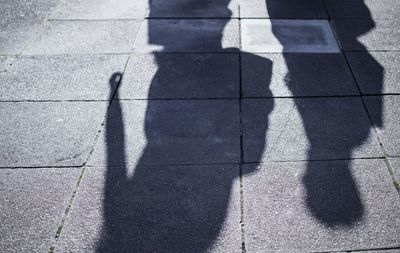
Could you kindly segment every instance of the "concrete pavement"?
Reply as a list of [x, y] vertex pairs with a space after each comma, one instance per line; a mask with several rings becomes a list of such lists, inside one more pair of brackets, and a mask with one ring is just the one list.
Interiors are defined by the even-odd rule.
[[163, 1], [121, 0], [113, 1], [65, 0], [15, 1], [6, 0], [0, 2], [0, 245], [0, 252], [346, 252], [356, 251], [400, 252], [400, 200], [399, 196], [400, 164], [400, 32], [400, 1], [353, 0], [349, 1], [321, 0], [249, 0]]

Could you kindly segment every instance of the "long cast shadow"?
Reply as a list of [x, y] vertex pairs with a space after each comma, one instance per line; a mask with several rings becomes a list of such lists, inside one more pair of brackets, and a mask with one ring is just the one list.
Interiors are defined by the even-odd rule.
[[[358, 188], [352, 175], [350, 165], [352, 156], [352, 152], [366, 140], [372, 130], [365, 114], [360, 98], [348, 98], [337, 100], [330, 98], [299, 99], [295, 99], [296, 107], [302, 118], [307, 137], [310, 143], [307, 160], [307, 170], [303, 177], [303, 181], [306, 191], [306, 203], [311, 214], [323, 224], [329, 227], [351, 227], [364, 216], [364, 207]], [[299, 69], [298, 62], [293, 58], [300, 57], [310, 57], [303, 54], [294, 54], [286, 53], [284, 56], [288, 70], [286, 84], [295, 97], [302, 96], [309, 83], [299, 82], [304, 74]], [[368, 8], [362, 0], [357, 1], [359, 7], [366, 16], [364, 29], [356, 29], [347, 39], [366, 51], [364, 46], [356, 38], [370, 31], [375, 25]], [[380, 93], [382, 86], [383, 68], [367, 51], [364, 57], [374, 70], [378, 81], [375, 88], [376, 93]], [[286, 43], [285, 37], [279, 31], [280, 27], [272, 22], [272, 31], [285, 49]], [[334, 159], [345, 159], [338, 163], [329, 163], [311, 162], [317, 160], [329, 159], [332, 153]], [[282, 7], [278, 5], [269, 4], [267, 0], [268, 13], [276, 14], [283, 12], [273, 6]], [[329, 166], [329, 168], [322, 167]]]
[[[233, 231], [225, 227], [231, 202], [239, 199], [239, 189], [232, 190], [234, 180], [239, 176], [238, 165], [172, 165], [181, 164], [214, 163], [215, 155], [226, 155], [234, 164], [239, 162], [240, 139], [239, 124], [239, 100], [157, 100], [149, 99], [147, 103], [144, 130], [147, 143], [136, 166], [132, 177], [128, 176], [129, 165], [125, 136], [130, 134], [124, 124], [124, 115], [130, 114], [116, 95], [108, 114], [106, 124], [107, 158], [108, 163], [105, 184], [103, 213], [104, 221], [97, 252], [207, 252], [233, 243], [221, 240], [222, 234], [234, 240], [234, 247], [229, 249], [240, 252], [240, 209], [235, 209], [237, 220], [229, 221]], [[180, 32], [167, 34], [158, 19], [148, 19], [149, 42], [153, 45], [162, 46], [165, 50], [153, 55], [158, 67], [150, 86], [148, 97], [153, 98], [173, 91], [172, 98], [180, 98], [185, 95], [194, 97], [198, 94], [206, 94], [211, 85], [225, 87], [219, 77], [237, 73], [220, 73], [225, 71], [223, 63], [218, 69], [211, 69], [208, 64], [216, 57], [225, 53], [238, 54], [238, 49], [223, 49], [221, 43], [224, 29], [229, 19], [222, 19], [214, 23], [215, 27], [209, 27], [199, 34], [188, 30], [187, 38], [191, 36], [194, 44], [220, 53], [191, 58], [183, 57], [186, 61], [171, 61], [164, 52], [174, 51], [182, 38]], [[220, 13], [231, 13], [227, 6], [230, 0], [222, 1], [203, 1], [204, 6], [216, 3]], [[189, 0], [180, 4], [164, 5], [168, 8], [192, 8], [191, 1], [198, 6], [201, 2]], [[263, 61], [267, 73], [271, 73], [271, 61], [254, 56], [259, 61]], [[223, 132], [234, 132], [236, 140], [229, 140]], [[110, 79], [110, 85], [117, 85], [115, 80], [123, 78], [117, 74]], [[266, 132], [268, 115], [263, 115], [264, 132]], [[193, 29], [204, 21], [198, 20], [192, 23]], [[260, 147], [257, 154], [260, 158], [265, 147]], [[177, 87], [170, 83], [175, 80], [182, 87]], [[264, 83], [268, 83], [270, 76], [265, 74]], [[232, 142], [236, 151], [232, 154]], [[257, 167], [253, 164], [249, 172]], [[161, 10], [158, 7], [155, 11], [159, 14]], [[224, 116], [234, 114], [230, 119]], [[189, 143], [192, 139], [197, 143]], [[229, 61], [222, 61], [229, 65]], [[152, 9], [149, 16], [153, 15]]]
[[[204, 112], [211, 107], [196, 108], [196, 101], [170, 101], [148, 100], [147, 104], [144, 129], [147, 143], [131, 177], [127, 176], [129, 167], [127, 159], [125, 137], [127, 133], [124, 124], [124, 106], [116, 94], [109, 112], [106, 123], [107, 159], [108, 163], [106, 177], [103, 212], [104, 222], [98, 247], [98, 252], [209, 252], [218, 244], [229, 210], [229, 204], [233, 197], [232, 184], [239, 174], [236, 166], [184, 165], [163, 165], [163, 161], [182, 164], [178, 157], [189, 158], [189, 151], [197, 150], [187, 142], [172, 140], [181, 138], [203, 140], [210, 144], [210, 150], [216, 147], [226, 153], [231, 152], [217, 143], [222, 140], [214, 138], [215, 142], [209, 141], [209, 132], [231, 126], [223, 120], [223, 110], [215, 114]], [[363, 216], [363, 206], [348, 164], [337, 166], [329, 171], [330, 175], [321, 175], [328, 170], [321, 170], [318, 163], [309, 162], [304, 181], [307, 193], [307, 205], [313, 215], [327, 226], [351, 225]], [[324, 117], [324, 107], [317, 111], [314, 106], [297, 99], [296, 104], [302, 117], [307, 135], [311, 145], [308, 155], [309, 160], [320, 159], [324, 145], [339, 138], [344, 141], [340, 142], [336, 148], [340, 149], [343, 158], [350, 157], [352, 151], [366, 139], [370, 130], [367, 126], [360, 128], [348, 123], [348, 117]], [[197, 85], [194, 90], [204, 89], [201, 79], [189, 62], [177, 62], [172, 66], [163, 54], [154, 54], [158, 69], [152, 81], [149, 92], [149, 98], [164, 94], [166, 88], [173, 89], [177, 97], [181, 96], [181, 91], [190, 92], [191, 87], [173, 87], [169, 81], [173, 80], [174, 73], [184, 73], [196, 80], [191, 80]], [[158, 21], [150, 19], [148, 23], [149, 36], [148, 40], [150, 44], [162, 46], [165, 52], [175, 48], [176, 44], [181, 38], [179, 33], [165, 37], [165, 33], [161, 33]], [[222, 52], [235, 52], [231, 49], [223, 49], [221, 45], [223, 30], [228, 20], [220, 22], [211, 34], [193, 35], [199, 46], [204, 46]], [[295, 97], [304, 88], [293, 83], [296, 79], [296, 65], [286, 56], [286, 61], [291, 77], [287, 84]], [[271, 76], [272, 61], [249, 54], [259, 66], [265, 66], [264, 84], [268, 86]], [[259, 132], [266, 134], [268, 126], [268, 115], [273, 106], [272, 101], [262, 115], [257, 115], [257, 120], [261, 121]], [[324, 124], [328, 126], [328, 133], [316, 134], [315, 118], [324, 118]], [[255, 161], [260, 161], [266, 143], [255, 148]], [[110, 85], [118, 85], [122, 76], [117, 73], [110, 79]], [[227, 8], [229, 1], [219, 1], [220, 12], [230, 11]], [[186, 1], [183, 5], [171, 5], [171, 8], [191, 8], [190, 1]], [[207, 61], [196, 64], [201, 68], [207, 69]], [[251, 172], [256, 170], [257, 163], [253, 163], [247, 171]], [[210, 154], [204, 147], [199, 147], [199, 155], [203, 153]], [[355, 40], [361, 34], [353, 34]], [[339, 183], [328, 178], [339, 179]], [[380, 65], [375, 61], [378, 70]], [[342, 128], [350, 125], [350, 129]], [[215, 85], [220, 85], [216, 79]]]

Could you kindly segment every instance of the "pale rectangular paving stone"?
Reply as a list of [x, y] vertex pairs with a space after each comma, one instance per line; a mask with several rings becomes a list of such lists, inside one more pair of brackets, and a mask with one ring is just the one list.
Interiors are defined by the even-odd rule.
[[324, 20], [286, 20], [282, 19], [278, 20], [262, 19], [241, 19], [242, 51], [259, 53], [268, 52], [278, 52], [331, 53], [335, 53], [340, 52], [330, 27], [328, 21]]
[[202, 164], [225, 163], [237, 163], [240, 159], [239, 104], [238, 100], [159, 100], [137, 101], [124, 101], [114, 100], [109, 111], [102, 135], [97, 143], [89, 165], [111, 165], [115, 166], [127, 164], [132, 165], [138, 164], [143, 165], [168, 164]]
[[387, 153], [391, 156], [399, 156], [400, 154], [400, 96], [395, 96], [390, 95], [386, 96], [370, 96], [363, 98], [366, 104], [371, 117], [371, 119], [377, 130], [380, 139]]
[[239, 168], [235, 165], [201, 165], [197, 166], [139, 166], [133, 169], [133, 174], [129, 175], [125, 167], [93, 168], [88, 168], [85, 173], [68, 218], [58, 242], [55, 248], [55, 252], [219, 252], [241, 252], [239, 173]]
[[350, 19], [337, 19], [332, 21], [332, 26], [340, 44], [340, 47], [345, 51], [357, 51], [400, 50], [400, 33], [398, 32], [400, 29], [400, 20], [380, 20]]
[[377, 136], [371, 125], [360, 98], [298, 98], [294, 99], [246, 99], [242, 101], [243, 142], [244, 162], [251, 162], [268, 161], [273, 160], [278, 161], [305, 160], [338, 159], [377, 157], [382, 157], [383, 153], [380, 148]]
[[116, 20], [112, 21], [48, 21], [23, 53], [25, 55], [73, 54], [118, 53], [126, 53], [132, 51], [135, 38], [140, 25], [140, 21], [134, 20]]
[[237, 19], [228, 20], [230, 19], [148, 19], [142, 24], [135, 43], [135, 51], [143, 53], [156, 52], [202, 52], [206, 53], [221, 52], [234, 52], [238, 51], [239, 43], [239, 24]]
[[77, 181], [79, 177], [80, 169], [74, 168], [57, 169], [51, 168], [45, 168], [41, 169], [0, 169], [0, 218], [1, 222], [0, 231], [0, 252], [47, 252], [54, 238], [58, 227], [68, 205]]
[[126, 1], [128, 0], [115, 0], [111, 1], [105, 0], [69, 0], [63, 2], [57, 9], [50, 14], [49, 19], [78, 19], [82, 20], [111, 19], [142, 19], [145, 17], [148, 10], [148, 1], [144, 0]]
[[127, 99], [138, 98], [142, 99], [167, 98], [239, 98], [240, 93], [239, 66], [239, 55], [235, 54], [135, 54], [131, 56], [130, 61], [124, 74], [123, 80], [118, 92], [121, 99]]
[[114, 73], [118, 73], [122, 72], [127, 61], [129, 55], [81, 55], [79, 56], [27, 56], [17, 59], [9, 69], [6, 74], [0, 76], [0, 81], [2, 84], [0, 88], [0, 100], [92, 100], [109, 100], [118, 83], [110, 82], [110, 79]]
[[389, 173], [383, 160], [349, 160], [347, 161], [312, 162], [269, 163], [260, 166], [254, 170], [253, 165], [244, 165], [244, 213], [246, 246], [247, 252], [260, 252], [275, 251], [290, 252], [299, 251], [303, 252], [342, 251], [396, 247], [400, 247], [400, 203], [398, 194], [394, 187]]
[[84, 164], [91, 149], [97, 132], [99, 130], [107, 109], [107, 102], [22, 102], [16, 103], [4, 102], [0, 104], [0, 118], [5, 119], [0, 121], [0, 144], [0, 167], [29, 167], [38, 166], [42, 167], [61, 166], [80, 166]]
[[289, 19], [327, 19], [328, 16], [322, 3], [322, 1], [318, 0], [240, 0], [240, 14], [241, 18], [254, 18]]
[[0, 54], [14, 55], [19, 53], [27, 44], [32, 36], [38, 31], [40, 25], [43, 21], [49, 11], [56, 6], [58, 0], [1, 0], [0, 5]]
[[152, 0], [150, 6], [150, 10], [149, 17], [152, 18], [223, 18], [238, 17], [238, 4], [237, 0], [204, 0], [200, 1], [196, 0], [171, 0], [167, 1], [163, 0]]
[[391, 0], [358, 0], [346, 1], [328, 0], [324, 0], [330, 17], [335, 19], [339, 18], [362, 19], [398, 19], [400, 11], [400, 2]]
[[400, 94], [400, 86], [398, 80], [400, 80], [400, 52], [353, 52], [351, 53], [346, 53], [346, 57], [347, 57], [357, 82], [363, 94]]
[[310, 54], [293, 53], [289, 54], [243, 54], [241, 59], [242, 67], [242, 88], [243, 96], [246, 97], [299, 96], [326, 96], [349, 95], [358, 95], [359, 93], [350, 71], [342, 55], [340, 54]]

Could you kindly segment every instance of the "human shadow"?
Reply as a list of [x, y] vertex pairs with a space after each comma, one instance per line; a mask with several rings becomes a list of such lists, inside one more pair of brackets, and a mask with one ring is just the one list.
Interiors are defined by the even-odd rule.
[[[231, 65], [233, 60], [221, 60], [222, 55], [239, 54], [238, 49], [221, 47], [222, 38], [228, 19], [214, 20], [211, 26], [201, 19], [188, 21], [169, 20], [170, 30], [161, 20], [150, 18], [147, 23], [149, 44], [163, 47], [162, 51], [153, 55], [157, 70], [150, 85], [143, 126], [146, 143], [138, 161], [130, 161], [127, 145], [136, 145], [126, 140], [128, 126], [124, 124], [133, 107], [119, 99], [118, 94], [110, 94], [111, 105], [106, 120], [107, 165], [103, 209], [104, 220], [97, 251], [102, 252], [207, 252], [217, 248], [224, 249], [225, 239], [240, 242], [240, 210], [235, 209], [233, 203], [239, 197], [233, 183], [239, 175], [240, 156], [239, 109], [239, 100], [223, 96], [236, 90], [224, 85], [222, 76], [230, 74], [223, 66]], [[310, 99], [294, 99], [303, 121], [310, 147], [308, 154], [307, 170], [303, 179], [307, 194], [306, 201], [308, 209], [319, 221], [328, 226], [350, 226], [362, 218], [364, 209], [359, 192], [351, 172], [349, 159], [353, 151], [365, 141], [371, 129], [357, 108], [360, 98], [348, 98], [343, 105], [329, 98], [314, 98]], [[284, 54], [290, 78], [286, 78], [287, 84], [294, 96], [300, 96], [308, 84], [295, 81], [301, 79], [296, 62], [292, 60], [290, 54]], [[258, 131], [264, 139], [268, 128], [268, 116], [273, 106], [273, 100], [269, 99], [261, 113], [253, 111]], [[268, 95], [272, 64], [270, 60], [250, 54], [245, 55], [258, 66], [262, 66], [264, 90]], [[252, 163], [246, 167], [246, 172], [254, 172], [266, 146], [265, 141], [252, 148]], [[169, 53], [192, 48], [200, 48], [217, 54], [174, 55]], [[326, 153], [335, 151], [334, 155], [343, 161], [329, 163], [330, 168], [322, 168], [328, 164], [311, 160], [326, 160]], [[110, 86], [120, 86], [122, 76], [119, 72], [110, 77]], [[227, 14], [229, 1], [218, 1], [220, 12]], [[382, 74], [382, 67], [368, 54], [378, 72]], [[189, 1], [183, 1], [182, 10], [191, 6]], [[212, 67], [217, 57], [220, 64], [218, 68]], [[167, 5], [167, 8], [180, 8], [179, 4]], [[212, 96], [208, 90], [220, 86]], [[231, 223], [227, 216], [239, 218]], [[241, 248], [229, 248], [229, 251], [241, 251]], [[273, 25], [273, 30], [279, 40], [279, 34]], [[127, 175], [133, 165], [133, 176]], [[355, 42], [360, 33], [355, 33], [353, 38]], [[208, 28], [199, 33], [198, 27]], [[178, 27], [190, 27], [181, 31]], [[150, 9], [150, 17], [155, 13]], [[163, 11], [158, 7], [157, 14]]]
[[[307, 159], [307, 169], [303, 177], [303, 182], [306, 192], [306, 205], [312, 215], [320, 222], [328, 227], [350, 227], [362, 219], [364, 214], [364, 208], [358, 187], [352, 174], [350, 165], [353, 151], [365, 142], [372, 129], [361, 100], [358, 96], [351, 98], [294, 98], [295, 105], [301, 116], [303, 124], [310, 146]], [[284, 56], [288, 71], [286, 79], [286, 84], [294, 97], [300, 97], [305, 95], [304, 91], [309, 90], [309, 83], [301, 81], [307, 73], [312, 77], [314, 71], [322, 66], [318, 66], [319, 59], [330, 57], [335, 58], [340, 57], [345, 59], [343, 54], [315, 54], [285, 53]], [[362, 51], [366, 51], [363, 45], [357, 40], [358, 37], [374, 28], [374, 22], [367, 7], [362, 0], [357, 0], [358, 7], [365, 15], [364, 26], [347, 35], [348, 42], [357, 44]], [[369, 53], [365, 52], [363, 56], [373, 69], [377, 76], [375, 89], [378, 94], [382, 87], [383, 68]], [[284, 52], [288, 46], [287, 33], [281, 31], [282, 27], [272, 20], [272, 31], [283, 47]], [[282, 11], [273, 7], [283, 7], [283, 6], [268, 4], [267, 0], [268, 13], [281, 13]], [[314, 160], [333, 160], [337, 159], [342, 161], [328, 162], [319, 162]], [[303, 59], [305, 66], [299, 68], [299, 59]], [[307, 66], [307, 62], [314, 61], [314, 65]], [[321, 87], [327, 84], [321, 81]], [[331, 64], [337, 64], [337, 60]]]
[[[150, 85], [143, 128], [147, 143], [137, 162], [129, 160], [127, 136], [133, 133], [127, 132], [126, 117], [134, 112], [129, 112], [129, 101], [123, 102], [119, 100], [118, 93], [111, 95], [112, 102], [105, 125], [107, 149], [107, 167], [103, 208], [103, 225], [97, 249], [98, 252], [207, 252], [217, 249], [224, 251], [241, 252], [239, 191], [238, 184], [234, 184], [240, 174], [239, 169], [240, 161], [239, 78], [231, 78], [239, 73], [239, 51], [235, 48], [223, 48], [221, 42], [225, 26], [229, 20], [223, 19], [210, 21], [198, 19], [186, 21], [178, 20], [148, 19], [148, 44], [162, 46], [163, 50], [153, 55], [157, 70]], [[199, 48], [206, 52], [218, 52], [218, 54], [169, 54], [190, 48]], [[215, 1], [221, 14], [231, 11], [227, 8], [229, 0]], [[110, 80], [110, 86], [119, 85], [121, 77], [117, 72]], [[182, 1], [182, 8], [191, 7], [190, 2], [196, 2], [199, 6], [199, 0]], [[257, 57], [259, 61], [267, 62], [264, 66], [271, 67], [271, 61]], [[263, 115], [263, 125], [266, 132], [268, 115]], [[260, 158], [264, 149], [262, 145], [257, 152]], [[270, 76], [265, 75], [264, 83], [268, 83]], [[133, 176], [127, 175], [133, 165]], [[214, 1], [203, 1], [206, 6]], [[176, 4], [172, 4], [173, 8], [181, 8]], [[253, 165], [248, 171], [257, 168]], [[149, 16], [153, 15], [151, 8]], [[232, 93], [234, 97], [226, 96]], [[233, 85], [226, 85], [227, 81]]]

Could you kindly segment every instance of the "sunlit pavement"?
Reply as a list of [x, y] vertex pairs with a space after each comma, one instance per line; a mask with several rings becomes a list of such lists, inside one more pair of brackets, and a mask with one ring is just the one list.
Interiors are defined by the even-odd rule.
[[0, 252], [352, 252], [400, 252], [400, 32], [400, 1], [386, 0], [169, 0], [113, 0], [1, 0], [0, 8]]

